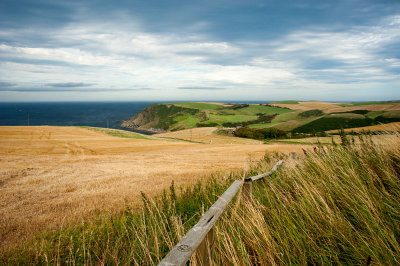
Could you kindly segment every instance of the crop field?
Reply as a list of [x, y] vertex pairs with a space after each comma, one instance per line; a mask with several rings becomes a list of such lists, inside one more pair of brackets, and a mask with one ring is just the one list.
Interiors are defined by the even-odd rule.
[[293, 110], [307, 110], [318, 109], [322, 110], [327, 113], [338, 112], [343, 112], [364, 109], [362, 110], [377, 111], [387, 111], [400, 110], [400, 102], [396, 101], [392, 102], [375, 102], [353, 103], [333, 103], [313, 101], [306, 102], [298, 102], [297, 104], [291, 103], [280, 103], [282, 102], [271, 103], [271, 105], [289, 108]]
[[[297, 139], [286, 139], [274, 140], [270, 142], [272, 143], [276, 143], [276, 144], [280, 143], [293, 144], [314, 145], [319, 144], [326, 144], [330, 145], [333, 144], [332, 140], [337, 144], [341, 143], [341, 139], [339, 135], [332, 135], [334, 136], [324, 137], [312, 137]], [[381, 134], [379, 135], [375, 135], [368, 137], [368, 139], [377, 144], [384, 144], [384, 143], [392, 140], [398, 138], [397, 136], [385, 134]], [[359, 144], [361, 139], [357, 138], [358, 137], [352, 138], [351, 136], [347, 136], [352, 143], [353, 139], [355, 144]], [[331, 133], [338, 133], [337, 129], [336, 131], [332, 131]]]
[[215, 127], [205, 127], [203, 128], [199, 128], [189, 129], [172, 132], [164, 133], [153, 135], [158, 138], [163, 138], [189, 141], [210, 144], [263, 144], [263, 142], [258, 140], [249, 139], [233, 137], [221, 135], [218, 135], [214, 132], [218, 129]]
[[400, 103], [399, 101], [373, 101], [369, 102], [361, 102], [345, 103], [339, 105], [344, 107], [351, 106], [361, 106], [377, 104], [393, 104]]
[[284, 107], [296, 110], [310, 110], [314, 109], [327, 110], [341, 107], [337, 104], [333, 103], [322, 102], [316, 101], [310, 101], [308, 102], [298, 102], [297, 104], [289, 103], [271, 103], [271, 105], [282, 107]]
[[[398, 265], [400, 261], [399, 229], [399, 197], [400, 189], [398, 176], [400, 167], [399, 134], [387, 136], [363, 136], [357, 141], [343, 142], [333, 146], [320, 146], [304, 154], [299, 154], [296, 159], [285, 158], [285, 164], [269, 178], [253, 183], [252, 202], [244, 201], [240, 194], [234, 199], [214, 226], [215, 238], [211, 260], [212, 265], [363, 265]], [[104, 214], [80, 224], [59, 228], [13, 247], [7, 248], [0, 255], [0, 265], [53, 264], [81, 264], [156, 265], [195, 223], [201, 216], [234, 180], [268, 171], [279, 158], [277, 154], [269, 154], [259, 161], [252, 161], [247, 172], [238, 172], [224, 177], [219, 174], [209, 179], [178, 189], [172, 186], [159, 198], [144, 197], [142, 209], [127, 208], [123, 211], [115, 214]], [[204, 147], [213, 145], [197, 144]]]
[[[198, 132], [193, 133], [194, 139], [200, 140], [202, 135], [208, 136], [209, 140], [213, 140], [212, 144], [202, 144], [154, 137], [143, 139], [110, 136], [107, 130], [95, 131], [83, 128], [42, 126], [44, 127], [0, 127], [0, 217], [0, 246], [6, 246], [27, 238], [49, 229], [56, 229], [73, 222], [79, 223], [97, 213], [103, 211], [117, 213], [124, 209], [127, 203], [135, 205], [140, 199], [140, 190], [150, 196], [158, 194], [174, 181], [176, 185], [191, 183], [201, 179], [207, 179], [213, 172], [221, 174], [246, 168], [250, 159], [259, 159], [268, 151], [278, 151], [288, 153], [292, 151], [300, 152], [303, 146], [283, 144], [267, 145], [257, 141], [240, 139], [214, 135], [206, 128], [204, 133]], [[181, 137], [188, 132], [181, 132]]]
[[383, 103], [366, 104], [362, 104], [348, 105], [344, 107], [334, 108], [327, 110], [327, 112], [343, 112], [357, 110], [364, 109], [362, 110], [375, 111], [391, 111], [400, 110], [400, 103], [396, 102], [392, 103], [386, 102], [381, 102]]
[[[370, 131], [400, 131], [400, 122], [394, 122], [392, 123], [377, 125], [362, 127], [345, 129], [346, 132], [350, 132], [355, 131], [353, 132]], [[335, 130], [331, 130], [326, 132], [330, 133], [336, 133], [339, 131]]]

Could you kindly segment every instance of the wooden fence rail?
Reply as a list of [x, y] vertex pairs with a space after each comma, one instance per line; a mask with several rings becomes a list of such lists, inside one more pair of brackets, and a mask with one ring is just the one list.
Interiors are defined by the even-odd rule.
[[243, 181], [239, 180], [234, 181], [232, 184], [220, 197], [200, 219], [200, 220], [194, 227], [193, 226], [181, 240], [166, 256], [159, 264], [159, 266], [180, 265], [185, 265], [196, 250], [196, 259], [199, 265], [211, 265], [212, 249], [215, 238], [214, 226], [217, 221], [225, 209], [243, 185], [242, 196], [244, 200], [252, 201], [252, 182], [262, 179], [272, 174], [284, 162], [280, 159], [272, 168], [269, 172], [247, 178]]

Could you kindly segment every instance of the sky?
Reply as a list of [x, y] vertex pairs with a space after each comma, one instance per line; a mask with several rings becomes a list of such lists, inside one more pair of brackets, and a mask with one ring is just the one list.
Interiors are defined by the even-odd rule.
[[274, 1], [250, 0], [116, 0], [110, 1], [0, 0], [0, 101], [181, 101], [188, 100], [251, 101], [288, 100], [362, 101], [375, 100], [400, 100], [400, 0], [378, 0], [317, 0], [293, 1], [285, 0]]

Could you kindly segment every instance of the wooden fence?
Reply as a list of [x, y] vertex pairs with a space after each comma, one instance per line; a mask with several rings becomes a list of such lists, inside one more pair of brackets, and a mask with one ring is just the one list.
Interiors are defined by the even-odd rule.
[[[199, 265], [208, 265], [212, 264], [211, 260], [212, 256], [213, 245], [215, 238], [214, 225], [230, 202], [240, 190], [243, 185], [242, 196], [244, 200], [251, 201], [252, 199], [252, 182], [262, 179], [272, 174], [284, 162], [280, 159], [272, 168], [269, 172], [255, 176], [250, 177], [243, 180], [235, 180], [232, 184], [220, 197], [200, 219], [200, 220], [194, 227], [193, 226], [181, 240], [167, 255], [159, 264], [159, 266], [176, 265], [186, 265], [186, 264], [196, 250], [196, 259]], [[292, 154], [293, 158], [296, 155]]]

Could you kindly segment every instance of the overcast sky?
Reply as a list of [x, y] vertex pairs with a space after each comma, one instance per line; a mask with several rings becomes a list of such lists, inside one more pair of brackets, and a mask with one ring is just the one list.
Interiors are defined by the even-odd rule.
[[41, 0], [28, 1], [14, 0], [0, 0], [0, 101], [142, 101], [197, 100], [271, 100], [288, 99], [311, 100], [387, 100], [400, 99], [400, 0], [371, 0], [310, 0], [306, 1], [284, 0], [273, 1], [249, 0], [157, 0], [69, 1]]

